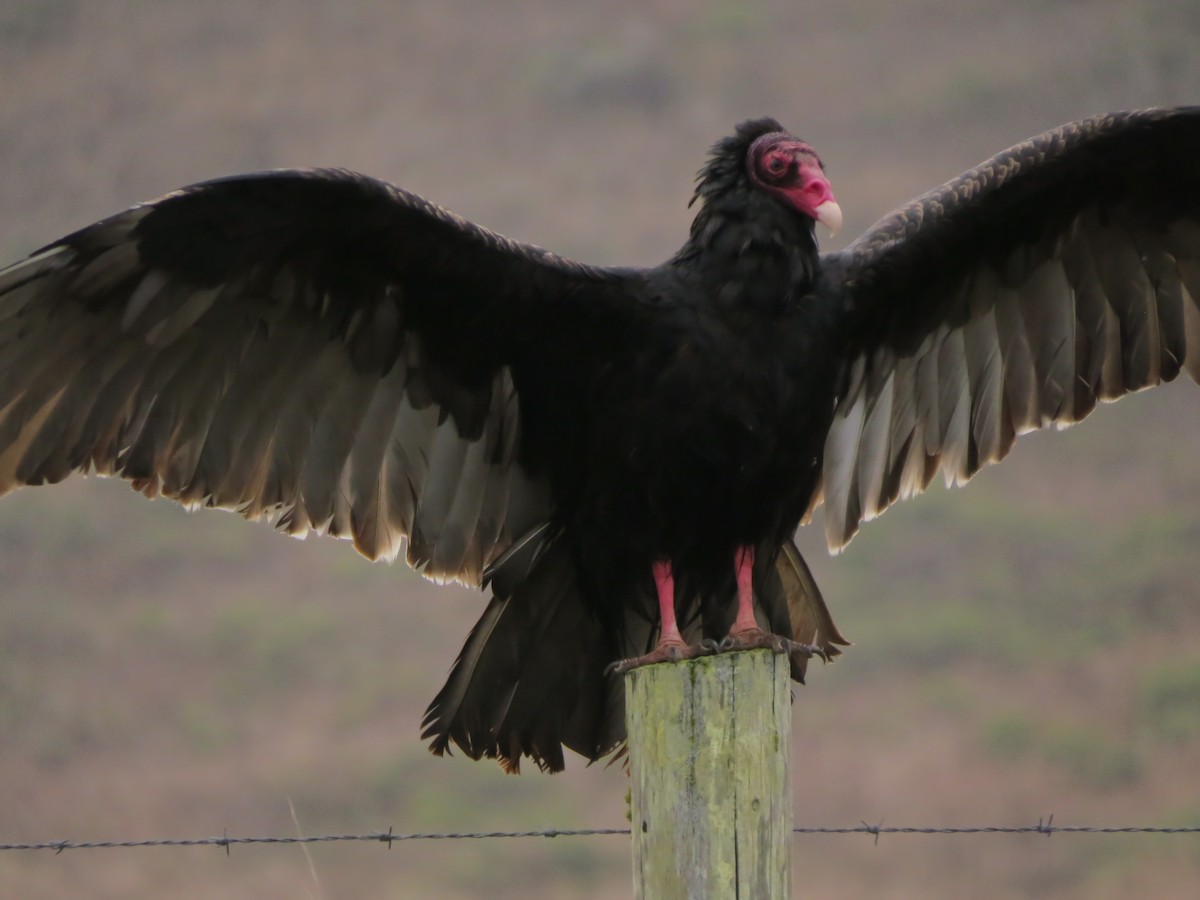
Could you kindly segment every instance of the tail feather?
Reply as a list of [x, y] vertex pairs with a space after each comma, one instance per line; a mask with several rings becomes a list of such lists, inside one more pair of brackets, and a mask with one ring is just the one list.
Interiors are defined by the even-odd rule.
[[562, 771], [564, 745], [593, 761], [615, 750], [624, 737], [624, 711], [613, 707], [624, 695], [612, 687], [613, 676], [604, 675], [606, 665], [616, 657], [616, 642], [582, 598], [568, 541], [543, 533], [534, 539], [543, 543], [514, 556], [511, 564], [524, 568], [535, 558], [525, 577], [510, 578], [502, 561], [493, 569], [493, 595], [486, 610], [470, 634], [444, 686], [425, 712], [423, 733], [435, 755], [449, 752], [452, 743], [471, 758], [496, 758], [507, 772], [518, 772], [521, 756], [529, 756], [543, 771]]
[[[814, 579], [798, 549], [789, 539], [781, 548], [772, 571], [767, 573], [764, 584], [760, 586], [760, 596], [773, 633], [789, 635], [795, 642], [816, 646], [828, 661], [842, 655], [841, 647], [850, 645], [837, 628]], [[803, 684], [809, 659], [794, 654], [792, 658], [792, 677]]]
[[[529, 756], [544, 772], [564, 769], [564, 746], [593, 761], [622, 749], [625, 733], [623, 680], [603, 673], [611, 661], [648, 652], [658, 635], [658, 623], [638, 604], [625, 604], [620, 622], [603, 623], [583, 597], [569, 540], [564, 534], [542, 526], [529, 532], [485, 572], [494, 596], [472, 630], [443, 687], [425, 713], [422, 736], [437, 756], [450, 752], [452, 744], [473, 759], [494, 758], [509, 772], [518, 773], [522, 756]], [[839, 632], [799, 551], [788, 541], [770, 565], [756, 575], [756, 589], [765, 626], [773, 632], [819, 648], [826, 658], [835, 658], [848, 643]], [[732, 620], [733, 606], [727, 599], [702, 616], [700, 603], [682, 622], [689, 641], [724, 632]], [[792, 678], [803, 683], [808, 660], [792, 655]]]

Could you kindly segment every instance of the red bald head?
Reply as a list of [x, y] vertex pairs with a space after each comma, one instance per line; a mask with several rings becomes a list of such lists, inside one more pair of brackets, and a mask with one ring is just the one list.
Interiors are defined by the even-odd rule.
[[841, 210], [834, 198], [831, 186], [824, 174], [822, 164], [810, 145], [784, 132], [773, 132], [757, 138], [750, 145], [746, 159], [747, 172], [753, 185], [780, 198], [800, 212], [823, 224], [834, 235], [842, 224]]

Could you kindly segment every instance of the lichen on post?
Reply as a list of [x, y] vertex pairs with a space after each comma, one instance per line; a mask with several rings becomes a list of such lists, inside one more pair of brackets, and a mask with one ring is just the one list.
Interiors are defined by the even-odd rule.
[[788, 771], [790, 724], [789, 660], [766, 649], [718, 654], [681, 662], [651, 665], [633, 669], [625, 676], [633, 838], [634, 893], [636, 898], [790, 898], [790, 855], [792, 808]]

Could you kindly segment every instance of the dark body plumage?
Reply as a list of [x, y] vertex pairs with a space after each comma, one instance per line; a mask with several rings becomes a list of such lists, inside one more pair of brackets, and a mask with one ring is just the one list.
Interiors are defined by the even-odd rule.
[[90, 226], [0, 272], [0, 490], [60, 480], [76, 469], [124, 476], [146, 493], [273, 519], [290, 534], [319, 531], [350, 539], [371, 559], [399, 552], [432, 577], [491, 585], [492, 597], [424, 722], [433, 747], [560, 769], [564, 744], [592, 760], [617, 748], [624, 734], [619, 680], [605, 666], [653, 647], [660, 621], [651, 566], [668, 560], [675, 573], [675, 607], [685, 639], [721, 638], [735, 620], [734, 554], [751, 547], [758, 620], [767, 629], [836, 656], [841, 639], [790, 536], [810, 511], [824, 502], [829, 543], [835, 550], [894, 500], [923, 490], [937, 471], [958, 482], [1005, 455], [1019, 432], [1081, 419], [1096, 403], [1200, 368], [1200, 112], [1190, 109], [1117, 114], [1069, 125], [1019, 145], [883, 220], [842, 253], [818, 255], [813, 217], [768, 167], [772, 148], [783, 148], [812, 176], [816, 157], [772, 120], [750, 121], [717, 145], [697, 184], [698, 213], [687, 242], [673, 259], [651, 270], [591, 268], [490, 233], [397, 188], [351, 173], [323, 170], [265, 173], [199, 184]]

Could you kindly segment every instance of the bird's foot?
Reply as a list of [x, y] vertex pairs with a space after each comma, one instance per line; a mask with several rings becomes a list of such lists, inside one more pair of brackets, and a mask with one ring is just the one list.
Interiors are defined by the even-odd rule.
[[717, 645], [721, 652], [755, 649], [769, 649], [776, 653], [787, 654], [798, 654], [806, 658], [817, 656], [828, 662], [827, 653], [818, 646], [800, 643], [785, 637], [767, 632], [758, 627], [745, 629], [731, 629], [730, 633]]
[[605, 673], [621, 675], [642, 666], [666, 662], [675, 662], [717, 652], [717, 644], [710, 640], [706, 640], [697, 645], [690, 645], [682, 641], [660, 641], [653, 650], [643, 655], [613, 662], [605, 669]]

